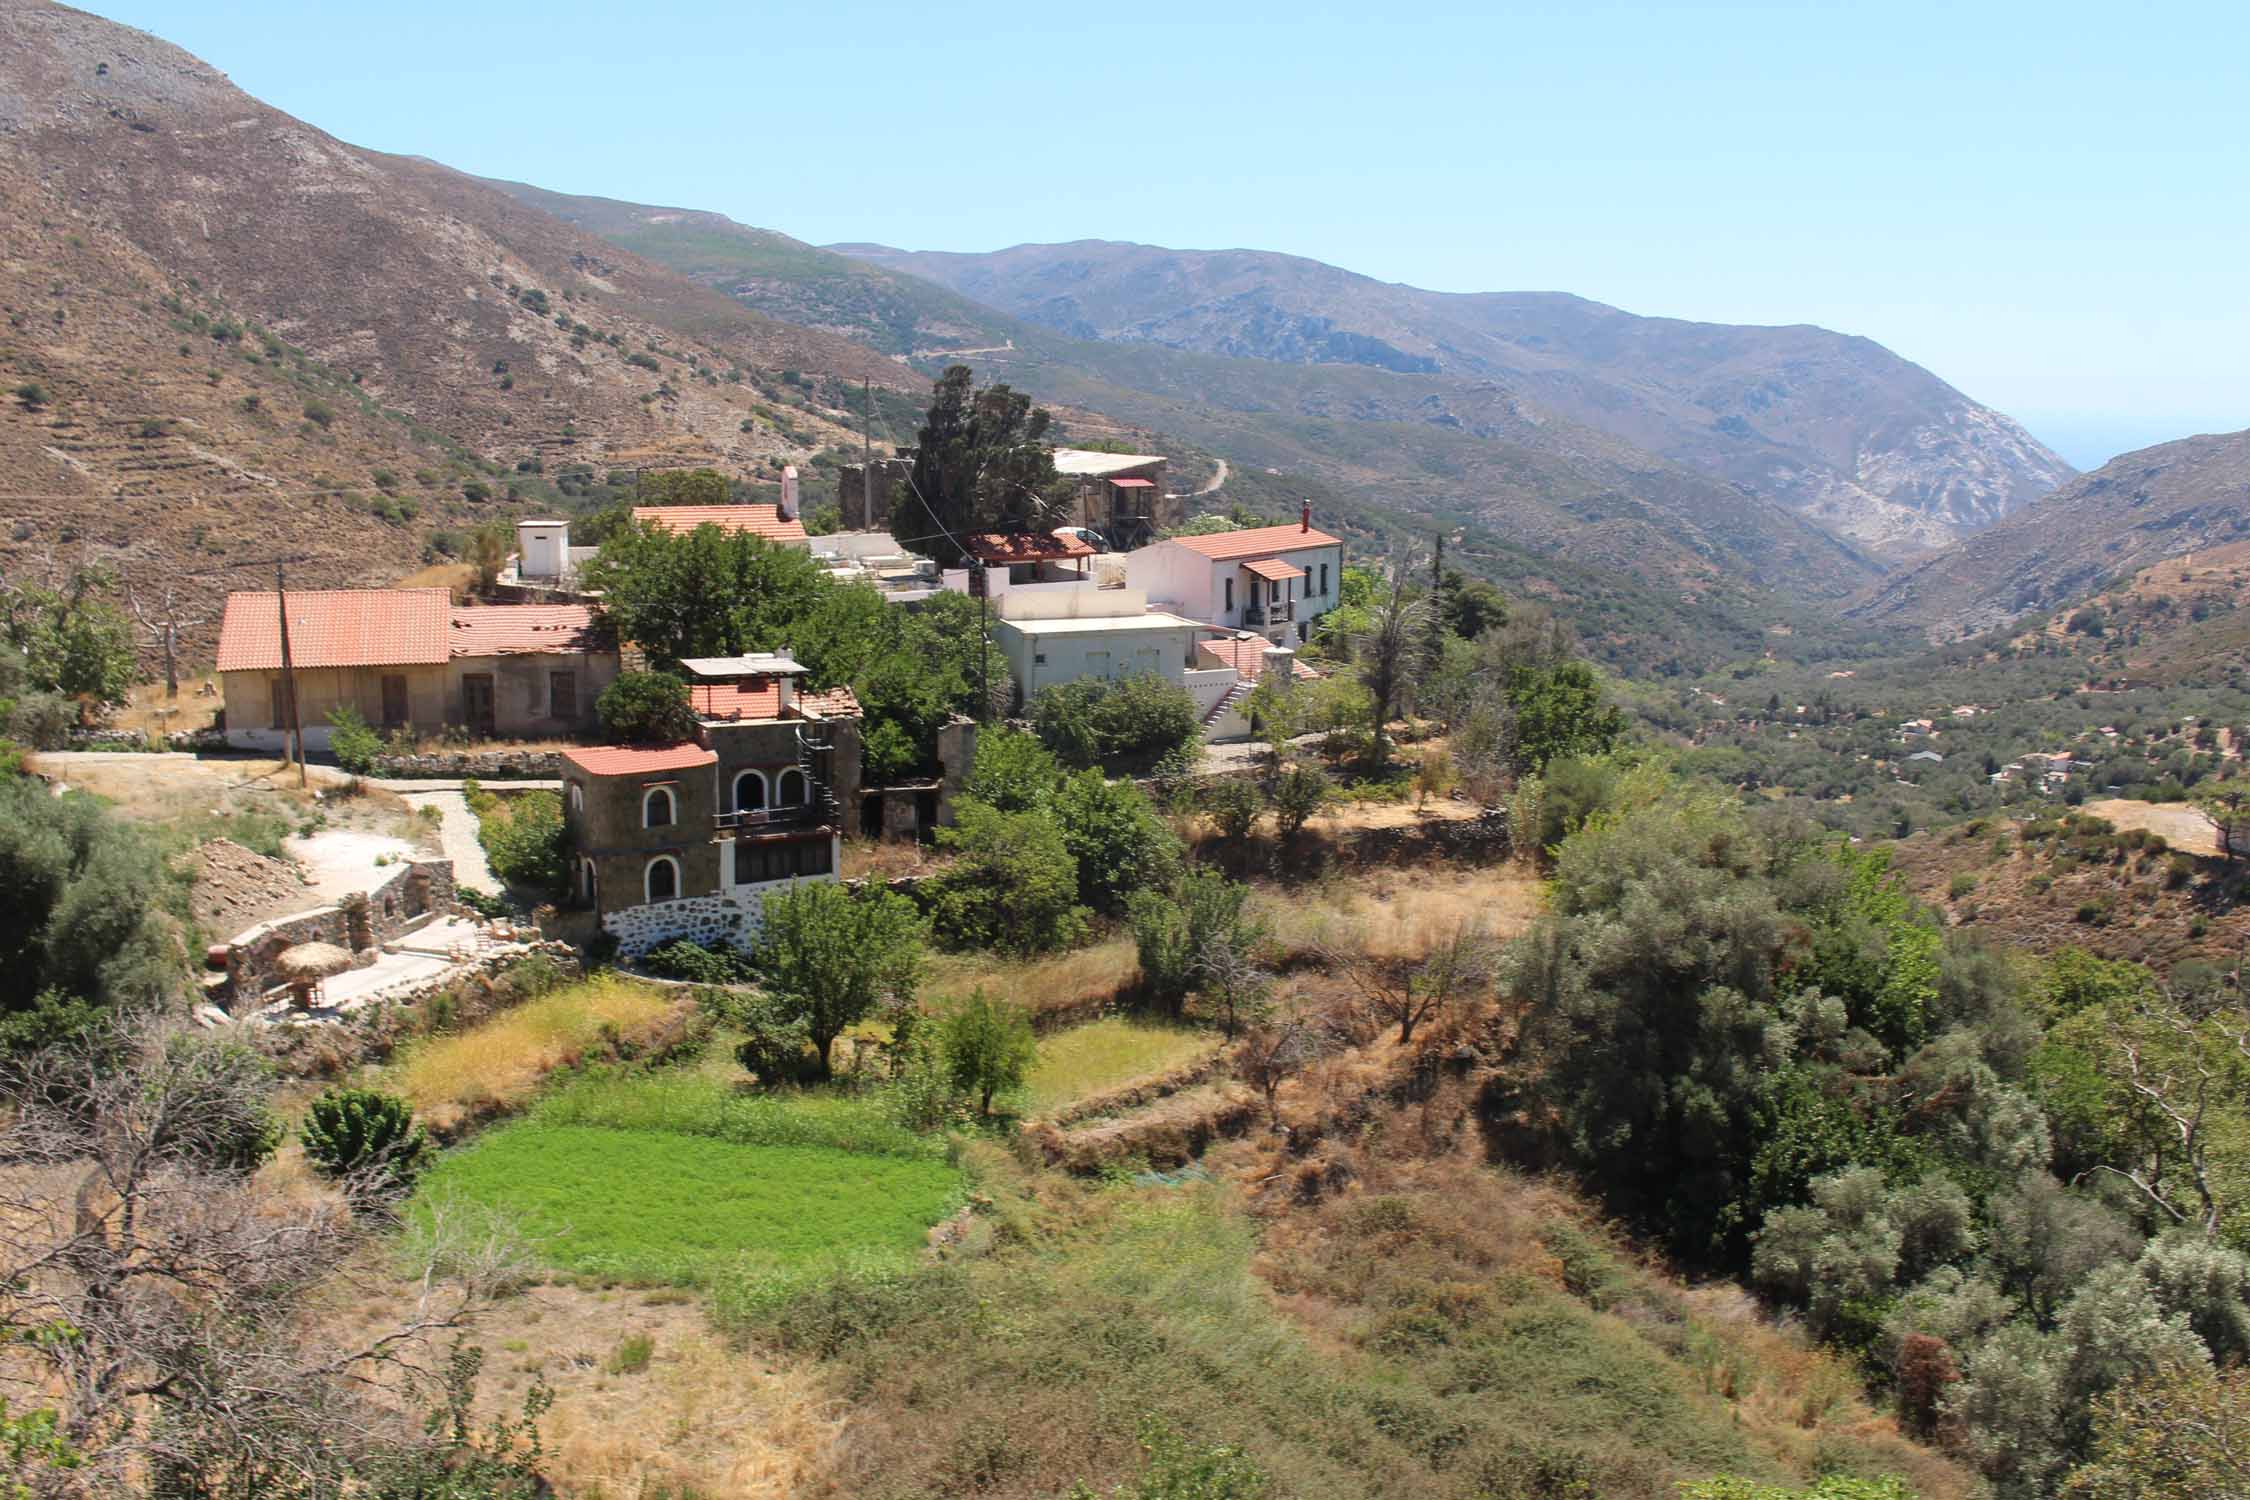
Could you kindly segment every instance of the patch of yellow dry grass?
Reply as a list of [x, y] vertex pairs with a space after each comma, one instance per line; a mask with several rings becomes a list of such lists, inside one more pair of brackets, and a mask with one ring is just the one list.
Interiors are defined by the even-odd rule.
[[672, 994], [612, 974], [572, 984], [503, 1012], [461, 1033], [427, 1038], [413, 1043], [382, 1072], [381, 1087], [410, 1099], [419, 1113], [441, 1129], [468, 1113], [486, 1113], [524, 1103], [548, 1073], [577, 1059], [612, 1035], [629, 1038], [654, 1028], [677, 1003]]
[[930, 962], [926, 990], [934, 1000], [963, 995], [978, 987], [1025, 1005], [1034, 1015], [1104, 1002], [1137, 980], [1140, 965], [1131, 935], [1120, 934], [1084, 947], [1038, 959], [1008, 960], [985, 954], [939, 955]]
[[1338, 944], [1360, 947], [1379, 958], [1419, 958], [1461, 927], [1480, 924], [1492, 937], [1511, 938], [1527, 928], [1540, 911], [1541, 881], [1526, 865], [1437, 865], [1377, 869], [1294, 887], [1258, 886], [1252, 907], [1266, 921], [1284, 951], [1303, 952]]

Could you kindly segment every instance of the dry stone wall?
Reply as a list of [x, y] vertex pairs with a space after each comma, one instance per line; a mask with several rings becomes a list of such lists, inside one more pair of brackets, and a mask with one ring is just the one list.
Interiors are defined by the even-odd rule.
[[427, 753], [378, 755], [372, 761], [371, 774], [380, 779], [416, 779], [439, 780], [468, 779], [496, 781], [519, 780], [552, 780], [561, 778], [563, 762], [559, 751], [443, 751]]

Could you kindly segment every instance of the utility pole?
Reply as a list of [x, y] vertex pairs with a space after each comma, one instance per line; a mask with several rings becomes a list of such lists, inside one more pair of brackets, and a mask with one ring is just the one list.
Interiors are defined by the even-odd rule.
[[273, 566], [275, 571], [277, 614], [286, 716], [285, 723], [301, 789], [308, 785], [304, 744], [287, 619], [286, 564], [310, 561], [310, 555], [301, 554], [252, 561], [199, 570], [182, 576], [205, 576], [238, 568]]
[[287, 615], [285, 559], [275, 559], [275, 568], [280, 650], [287, 705], [289, 731], [293, 745], [300, 788], [305, 788], [308, 781], [305, 760], [305, 749], [300, 713], [299, 697], [295, 681]]
[[872, 416], [871, 377], [863, 377], [863, 509], [861, 530], [873, 530], [873, 504], [875, 479], [872, 468]]

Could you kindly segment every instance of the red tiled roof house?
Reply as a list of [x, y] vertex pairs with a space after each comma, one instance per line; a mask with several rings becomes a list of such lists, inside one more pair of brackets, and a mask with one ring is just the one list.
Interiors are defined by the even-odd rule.
[[[594, 700], [618, 672], [618, 654], [592, 609], [583, 605], [453, 606], [445, 589], [292, 590], [288, 595], [290, 652], [299, 696], [299, 717], [309, 749], [327, 748], [330, 712], [348, 705], [373, 727], [433, 732], [455, 725], [487, 738], [534, 738], [579, 732], [595, 723]], [[223, 690], [228, 742], [240, 748], [278, 751], [284, 748], [286, 712], [277, 596], [269, 591], [230, 594], [222, 621], [217, 664]]]
[[1152, 605], [1206, 624], [1257, 632], [1276, 644], [1298, 645], [1308, 639], [1311, 622], [1338, 604], [1344, 553], [1341, 539], [1312, 527], [1308, 506], [1298, 523], [1168, 539], [1135, 550], [1125, 555], [1127, 586], [1145, 592]]

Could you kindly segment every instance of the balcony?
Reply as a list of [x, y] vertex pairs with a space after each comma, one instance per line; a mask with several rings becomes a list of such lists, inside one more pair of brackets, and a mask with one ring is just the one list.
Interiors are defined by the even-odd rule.
[[1247, 625], [1256, 626], [1286, 624], [1295, 621], [1295, 600], [1286, 600], [1262, 605], [1256, 604], [1247, 605], [1244, 610], [1244, 620]]
[[720, 832], [758, 832], [818, 823], [824, 820], [826, 810], [821, 799], [801, 804], [719, 812], [714, 814], [714, 828]]

